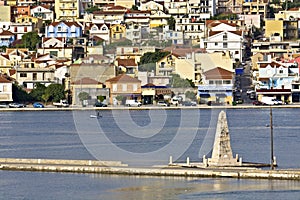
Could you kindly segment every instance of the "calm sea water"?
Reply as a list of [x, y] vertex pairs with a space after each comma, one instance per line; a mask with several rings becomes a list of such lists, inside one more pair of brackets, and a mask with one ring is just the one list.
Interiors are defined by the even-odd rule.
[[[100, 120], [88, 118], [94, 111], [82, 111], [78, 113], [59, 111], [35, 112], [0, 112], [0, 157], [71, 159], [93, 159], [98, 156], [95, 152], [99, 147], [104, 158], [107, 154], [116, 152], [110, 150], [110, 146], [116, 146], [120, 153], [146, 154], [144, 162], [164, 164], [168, 163], [168, 157], [156, 158], [151, 156], [147, 157], [152, 152], [161, 152], [166, 147], [171, 146], [176, 137], [174, 133], [182, 131], [184, 134], [176, 144], [183, 152], [174, 150], [174, 154], [178, 154], [178, 160], [183, 161], [188, 155], [192, 161], [199, 161], [201, 157], [199, 153], [208, 152], [212, 146], [203, 144], [203, 141], [211, 142], [210, 135], [214, 135], [214, 128], [219, 110], [202, 109], [196, 112], [192, 110], [183, 111], [179, 110], [161, 111], [102, 111]], [[198, 178], [200, 179], [124, 176], [81, 174], [0, 171], [0, 199], [243, 199], [298, 199], [300, 195], [300, 182], [294, 181], [259, 180], [217, 179]], [[243, 161], [264, 162], [270, 162], [270, 132], [267, 126], [270, 122], [269, 109], [239, 109], [233, 110], [227, 109], [227, 115], [233, 152], [242, 156]], [[300, 120], [298, 114], [300, 109], [273, 109], [274, 131], [274, 153], [280, 168], [300, 168], [300, 140], [299, 132]], [[105, 139], [97, 137], [92, 143], [91, 147], [86, 144], [90, 142], [79, 131], [83, 123], [90, 127], [97, 123], [105, 134]], [[128, 156], [120, 159], [124, 162], [132, 165], [136, 162], [135, 157]], [[90, 135], [96, 134], [92, 130], [85, 127]], [[107, 155], [118, 160], [120, 156]], [[155, 127], [160, 127], [163, 120], [162, 127], [156, 131]], [[139, 127], [137, 132], [134, 127]]]

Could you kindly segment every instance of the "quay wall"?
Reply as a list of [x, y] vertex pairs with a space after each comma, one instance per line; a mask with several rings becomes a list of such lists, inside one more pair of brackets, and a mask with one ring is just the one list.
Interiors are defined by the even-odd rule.
[[[99, 161], [63, 160], [59, 160], [23, 159], [12, 159], [2, 158], [0, 161], [0, 170], [9, 170], [32, 171], [58, 172], [81, 173], [95, 173], [106, 174], [129, 175], [161, 176], [170, 176], [193, 177], [222, 177], [256, 179], [268, 179], [291, 180], [300, 180], [300, 170], [273, 170], [251, 169], [236, 169], [232, 168], [228, 169], [224, 168], [176, 168], [167, 166], [142, 168], [130, 167], [121, 164], [117, 161], [117, 166], [101, 165], [97, 165]], [[115, 161], [106, 161], [106, 164], [115, 164]], [[41, 160], [40, 164], [37, 160]], [[94, 165], [88, 165], [93, 163]], [[99, 162], [102, 164], [102, 161]]]
[[[221, 106], [215, 106], [200, 105], [196, 106], [176, 106], [166, 107], [152, 106], [130, 107], [122, 106], [110, 107], [76, 107], [58, 108], [54, 107], [38, 108], [27, 107], [25, 108], [0, 108], [0, 112], [11, 111], [71, 111], [92, 110], [153, 110], [164, 109], [168, 110], [185, 109], [269, 109], [270, 107], [271, 106], [263, 106], [245, 105], [241, 105], [233, 106], [229, 105]], [[272, 108], [276, 109], [285, 108], [300, 108], [300, 104], [288, 104], [290, 105], [272, 106]]]
[[87, 166], [129, 166], [126, 164], [124, 164], [120, 161], [108, 161], [88, 160], [66, 160], [46, 159], [35, 159], [15, 158], [0, 158], [0, 165], [1, 163], [12, 164], [26, 164], [53, 165], [68, 165]]

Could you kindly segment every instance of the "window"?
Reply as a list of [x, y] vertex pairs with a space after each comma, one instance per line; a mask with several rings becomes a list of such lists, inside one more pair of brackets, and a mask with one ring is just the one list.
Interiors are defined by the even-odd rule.
[[137, 91], [137, 84], [133, 84], [133, 90], [134, 92]]
[[216, 80], [215, 83], [217, 85], [222, 85], [222, 80]]
[[117, 84], [112, 84], [112, 88], [113, 92], [116, 92], [117, 90]]
[[226, 32], [223, 36], [223, 40], [226, 41], [227, 41], [228, 37], [227, 38], [227, 34]]
[[227, 43], [223, 43], [223, 48], [228, 48], [228, 43], [226, 42]]
[[225, 80], [224, 79], [223, 84], [231, 84], [231, 81], [229, 80]]
[[219, 43], [215, 42], [215, 46], [218, 46], [218, 44]]
[[60, 26], [58, 26], [57, 29], [60, 33], [62, 31], [62, 27]]
[[213, 80], [209, 80], [209, 84], [211, 85], [215, 83], [214, 82]]
[[122, 84], [122, 91], [125, 92], [127, 91], [127, 84]]
[[282, 68], [281, 70], [280, 68], [279, 73], [282, 74], [283, 72]]
[[20, 77], [27, 77], [27, 73], [20, 73]]

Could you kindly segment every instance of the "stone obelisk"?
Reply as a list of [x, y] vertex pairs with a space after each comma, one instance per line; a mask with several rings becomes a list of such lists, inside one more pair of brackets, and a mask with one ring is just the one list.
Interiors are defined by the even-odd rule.
[[237, 155], [234, 159], [230, 143], [230, 138], [226, 114], [223, 110], [219, 114], [216, 131], [214, 144], [211, 158], [208, 158], [207, 163], [208, 166], [237, 166], [241, 165], [241, 162], [239, 162]]

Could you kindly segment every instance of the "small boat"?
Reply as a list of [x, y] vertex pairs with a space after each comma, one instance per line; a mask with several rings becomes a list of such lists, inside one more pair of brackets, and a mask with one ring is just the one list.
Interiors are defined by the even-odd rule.
[[99, 113], [96, 114], [98, 115], [90, 115], [90, 118], [101, 118], [103, 116]]

